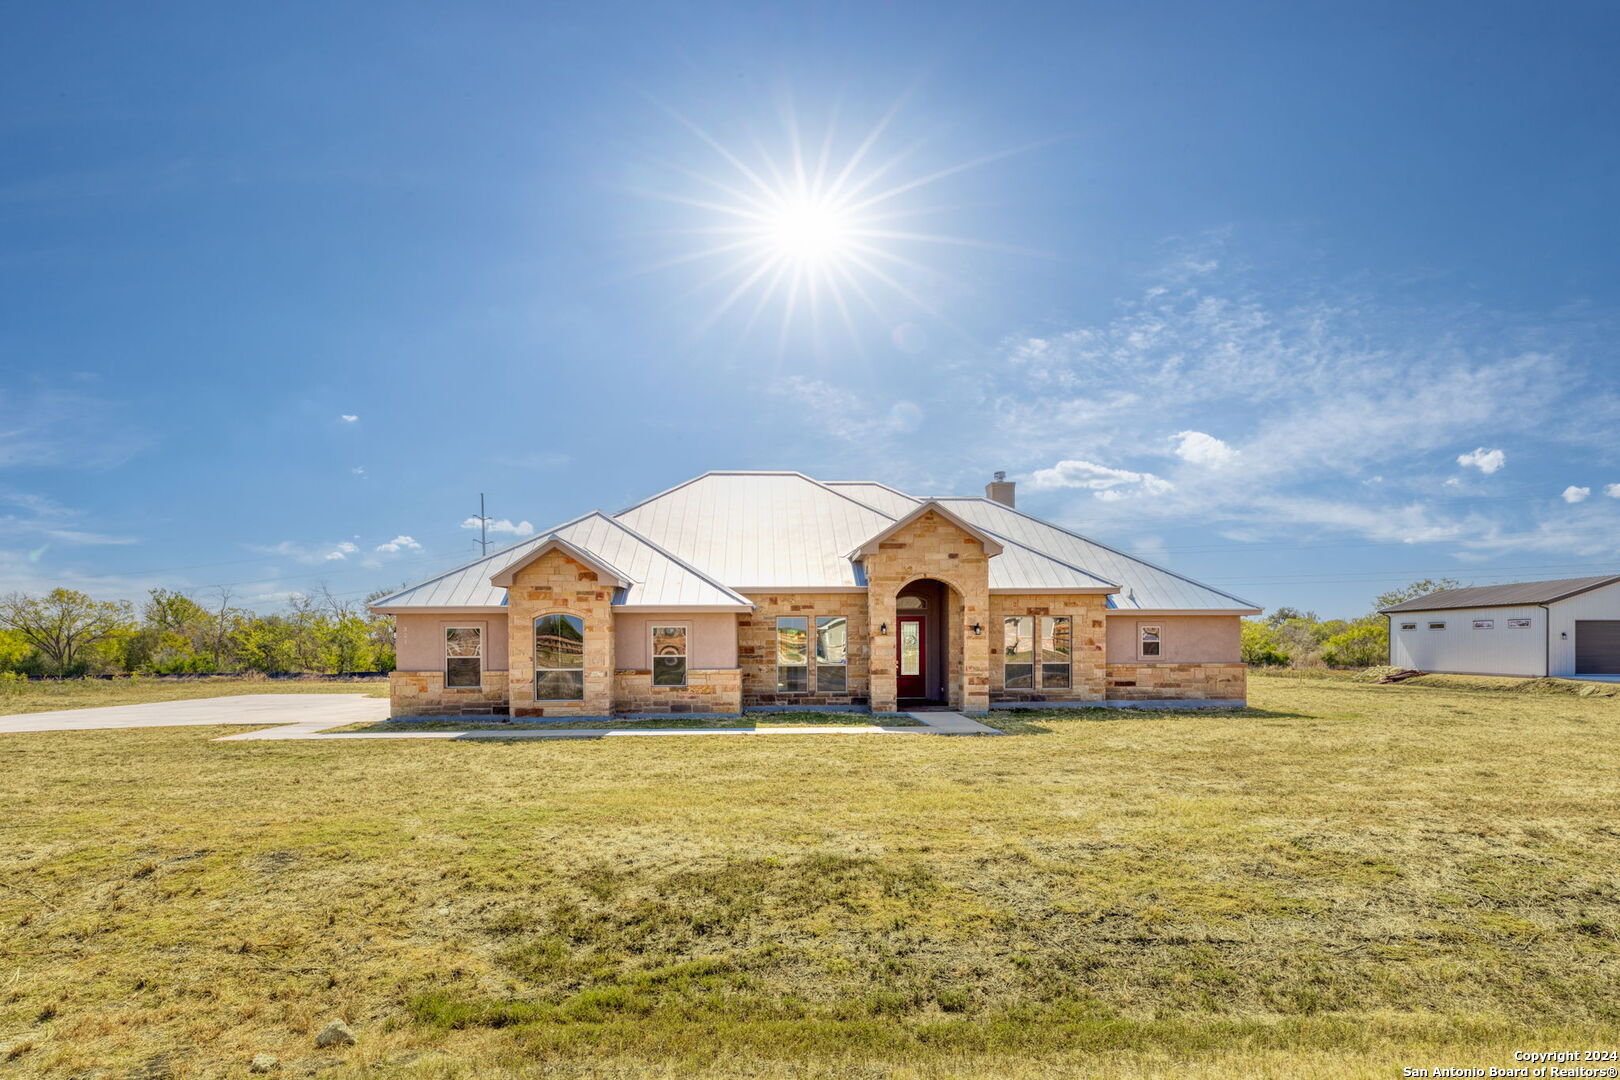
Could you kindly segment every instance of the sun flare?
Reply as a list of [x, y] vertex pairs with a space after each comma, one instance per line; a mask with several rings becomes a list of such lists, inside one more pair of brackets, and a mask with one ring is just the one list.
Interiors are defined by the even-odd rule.
[[950, 318], [927, 299], [939, 281], [949, 279], [936, 259], [918, 261], [903, 252], [922, 243], [1019, 250], [922, 230], [902, 222], [938, 212], [938, 207], [919, 207], [913, 199], [921, 188], [1027, 148], [998, 153], [916, 175], [905, 175], [917, 145], [885, 152], [884, 136], [899, 107], [885, 114], [864, 137], [844, 141], [831, 123], [818, 141], [807, 142], [791, 109], [784, 114], [784, 140], [773, 154], [756, 138], [732, 147], [673, 110], [666, 110], [727, 165], [721, 172], [669, 162], [669, 168], [697, 186], [691, 192], [642, 192], [701, 215], [702, 223], [670, 232], [708, 238], [708, 243], [644, 268], [649, 271], [714, 262], [715, 270], [692, 286], [690, 296], [707, 292], [718, 297], [697, 329], [704, 332], [733, 310], [747, 312], [744, 334], [774, 305], [781, 311], [781, 337], [785, 343], [796, 320], [805, 319], [816, 331], [823, 316], [835, 314], [858, 345], [855, 315], [862, 306], [885, 327], [919, 309], [950, 325]]

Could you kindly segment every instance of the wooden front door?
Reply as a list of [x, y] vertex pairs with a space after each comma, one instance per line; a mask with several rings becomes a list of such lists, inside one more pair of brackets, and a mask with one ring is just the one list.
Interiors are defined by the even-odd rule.
[[923, 698], [927, 696], [925, 675], [926, 667], [926, 648], [925, 617], [918, 615], [906, 615], [898, 617], [897, 651], [897, 698]]

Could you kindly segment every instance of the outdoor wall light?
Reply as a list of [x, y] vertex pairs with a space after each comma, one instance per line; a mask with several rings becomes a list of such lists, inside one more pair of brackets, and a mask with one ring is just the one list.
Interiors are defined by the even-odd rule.
[[887, 636], [888, 632], [888, 626], [886, 622], [880, 623], [880, 636]]
[[1561, 632], [1560, 637], [1565, 640], [1569, 639], [1568, 638], [1568, 632]]
[[980, 623], [976, 622], [970, 627], [975, 636], [980, 636], [982, 633], [982, 627]]

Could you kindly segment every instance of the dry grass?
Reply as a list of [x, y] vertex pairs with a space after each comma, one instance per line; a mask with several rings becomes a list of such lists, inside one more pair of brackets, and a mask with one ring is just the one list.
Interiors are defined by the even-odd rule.
[[281, 679], [238, 677], [159, 678], [136, 676], [111, 679], [71, 679], [30, 681], [25, 683], [0, 683], [0, 716], [83, 708], [268, 693], [358, 693], [373, 697], [388, 696], [388, 679], [323, 679], [316, 677]]
[[623, 730], [677, 730], [681, 729], [740, 730], [780, 727], [820, 726], [851, 726], [922, 727], [922, 723], [906, 715], [875, 717], [869, 714], [801, 711], [794, 712], [749, 714], [741, 717], [699, 718], [676, 716], [632, 719], [622, 718], [583, 720], [485, 720], [428, 718], [362, 722], [329, 729], [325, 733], [393, 733], [419, 731], [470, 731]]
[[[1023, 713], [1024, 737], [999, 738], [211, 743], [212, 728], [28, 734], [0, 738], [0, 1074], [24, 1076], [240, 1076], [254, 1052], [276, 1053], [295, 1076], [331, 1059], [327, 1077], [725, 1077], [1398, 1076], [1403, 1065], [1509, 1065], [1512, 1050], [1614, 1045], [1620, 1033], [1620, 824], [1620, 706], [1615, 700], [1255, 677], [1252, 710], [1223, 713]], [[350, 1050], [316, 1051], [312, 1034], [333, 1014], [347, 1017], [361, 1040]]]

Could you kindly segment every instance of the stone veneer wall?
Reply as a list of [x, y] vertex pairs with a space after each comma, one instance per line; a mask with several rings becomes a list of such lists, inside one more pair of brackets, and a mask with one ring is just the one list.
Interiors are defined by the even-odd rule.
[[742, 706], [742, 682], [740, 669], [688, 669], [686, 686], [653, 686], [651, 670], [642, 669], [619, 669], [614, 672], [613, 689], [613, 711], [617, 713], [707, 713], [740, 714]]
[[[611, 605], [612, 589], [599, 582], [598, 574], [555, 549], [517, 572], [508, 590], [510, 710], [513, 717], [603, 716], [612, 713], [614, 685], [614, 640]], [[584, 622], [584, 697], [582, 701], [535, 701], [534, 694], [534, 619], [549, 612], [578, 615]]]
[[506, 672], [487, 670], [483, 672], [481, 688], [444, 688], [444, 671], [395, 671], [390, 674], [391, 716], [439, 716], [504, 715], [508, 713], [508, 685]]
[[[939, 514], [931, 510], [879, 544], [879, 550], [863, 558], [867, 582], [867, 626], [897, 626], [895, 604], [899, 591], [912, 581], [927, 577], [944, 582], [955, 591], [947, 595], [948, 640], [946, 661], [949, 705], [967, 712], [984, 712], [989, 707], [989, 635], [964, 633], [964, 627], [989, 621], [988, 559], [979, 541]], [[870, 659], [870, 705], [875, 712], [891, 712], [896, 709], [896, 654], [893, 648], [880, 648]]]
[[[1106, 664], [1105, 596], [1088, 594], [993, 594], [990, 598], [991, 617], [988, 629], [990, 657], [990, 696], [996, 702], [1102, 701], [1107, 694]], [[1007, 690], [1005, 686], [1004, 618], [1024, 615], [1067, 615], [1072, 619], [1071, 687], [1067, 689], [1034, 688]], [[1039, 665], [1037, 661], [1035, 679], [1039, 682]]]
[[[871, 642], [865, 593], [758, 593], [749, 595], [757, 609], [737, 616], [738, 658], [741, 671], [741, 699], [744, 707], [784, 707], [865, 706], [868, 702], [868, 676]], [[780, 616], [805, 616], [809, 635], [808, 691], [804, 693], [777, 693], [775, 619]], [[817, 616], [848, 618], [848, 662], [844, 694], [817, 692], [814, 653], [814, 625]]]
[[1173, 700], [1225, 699], [1246, 700], [1246, 666], [1242, 663], [1211, 663], [1133, 662], [1107, 664], [1107, 698], [1113, 700]]

